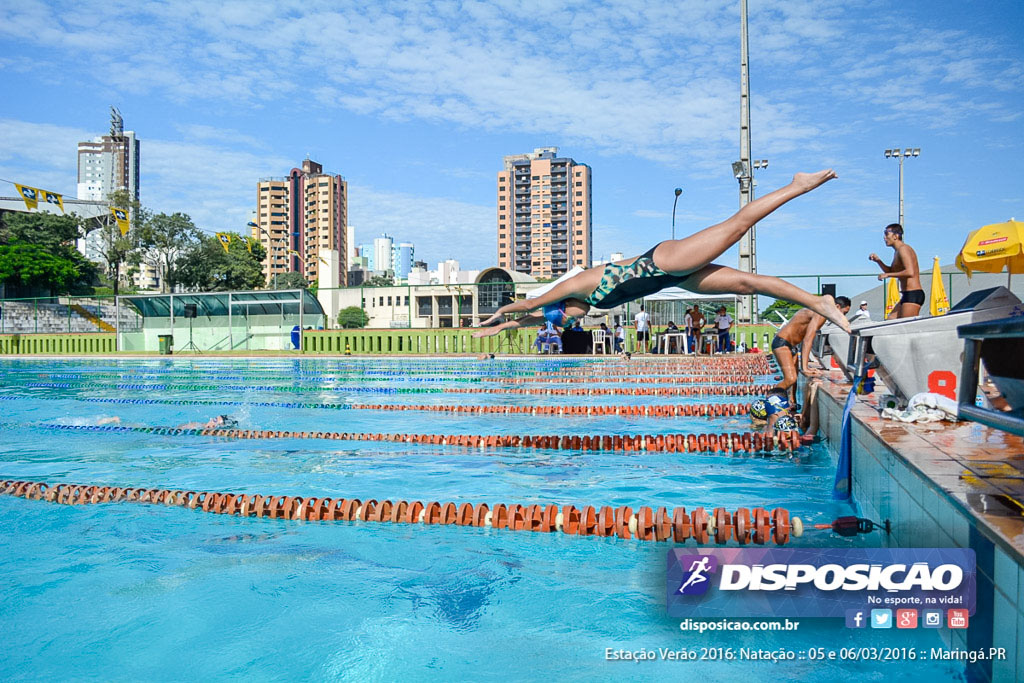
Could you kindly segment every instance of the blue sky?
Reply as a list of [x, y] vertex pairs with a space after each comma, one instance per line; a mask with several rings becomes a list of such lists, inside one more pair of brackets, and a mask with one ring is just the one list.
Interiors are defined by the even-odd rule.
[[[675, 225], [680, 236], [718, 221], [737, 209], [738, 190], [729, 165], [739, 154], [739, 0], [671, 2], [373, 2], [76, 2], [8, 2], [0, 9], [0, 177], [74, 195], [76, 142], [106, 132], [108, 105], [116, 105], [142, 141], [142, 201], [150, 209], [188, 212], [204, 230], [242, 229], [254, 204], [257, 177], [284, 175], [308, 155], [350, 182], [350, 219], [361, 243], [382, 232], [416, 243], [417, 255], [432, 264], [450, 256], [475, 269], [495, 262], [495, 177], [504, 156], [550, 145], [593, 168], [595, 258], [619, 251], [631, 256], [670, 236], [673, 187], [683, 187]], [[881, 241], [882, 226], [897, 219], [897, 164], [882, 153], [894, 145], [921, 147], [921, 156], [905, 163], [906, 235], [927, 267], [935, 254], [949, 264], [968, 230], [1024, 214], [1024, 54], [1024, 3], [1014, 1], [749, 0], [753, 156], [771, 162], [758, 177], [760, 194], [786, 183], [795, 171], [835, 167], [840, 178], [785, 207], [758, 227], [759, 270], [772, 274], [873, 272], [869, 252], [888, 253]], [[733, 251], [719, 262], [736, 265]]]

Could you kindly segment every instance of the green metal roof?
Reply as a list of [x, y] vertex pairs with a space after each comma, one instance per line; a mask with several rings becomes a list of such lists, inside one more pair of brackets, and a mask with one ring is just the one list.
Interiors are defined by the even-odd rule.
[[266, 315], [283, 313], [298, 314], [301, 302], [303, 315], [323, 315], [324, 311], [318, 300], [307, 289], [291, 290], [273, 290], [141, 295], [121, 296], [120, 300], [138, 311], [142, 316], [147, 318], [170, 317], [172, 305], [174, 318], [184, 317], [185, 304], [196, 304], [197, 315], [202, 317], [229, 316], [229, 305], [232, 315]]

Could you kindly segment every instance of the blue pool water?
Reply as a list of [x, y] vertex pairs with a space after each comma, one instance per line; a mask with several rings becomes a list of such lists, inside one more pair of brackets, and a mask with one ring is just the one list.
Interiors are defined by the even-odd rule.
[[[804, 620], [797, 634], [731, 633], [727, 636], [684, 633], [664, 609], [665, 544], [464, 528], [336, 522], [316, 523], [233, 517], [141, 504], [67, 506], [0, 495], [0, 569], [7, 585], [0, 595], [0, 679], [173, 680], [202, 676], [329, 680], [363, 677], [378, 680], [521, 678], [663, 680], [667, 675], [734, 681], [739, 667], [752, 680], [882, 680], [902, 672], [956, 678], [963, 667], [939, 663], [606, 662], [605, 648], [878, 646], [877, 633], [846, 629], [834, 620]], [[821, 445], [791, 457], [727, 456], [459, 448], [406, 444], [299, 440], [231, 440], [209, 437], [57, 430], [47, 425], [88, 425], [116, 415], [126, 425], [170, 426], [228, 412], [247, 429], [474, 434], [597, 434], [748, 431], [746, 419], [504, 416], [260, 406], [262, 402], [502, 405], [610, 405], [745, 401], [743, 397], [568, 396], [422, 393], [373, 395], [339, 388], [442, 388], [466, 386], [462, 380], [591, 366], [591, 360], [463, 361], [334, 359], [293, 361], [261, 358], [249, 360], [0, 360], [0, 478], [262, 494], [529, 504], [786, 507], [812, 525], [853, 510], [829, 499], [834, 465]], [[117, 389], [122, 384], [296, 387], [301, 393], [220, 389]], [[940, 647], [936, 632], [887, 632], [885, 646]], [[878, 538], [842, 539], [819, 532], [795, 540], [799, 546], [877, 545]], [[630, 386], [669, 386], [648, 373]], [[94, 399], [163, 400], [169, 403], [94, 403]], [[486, 381], [486, 386], [546, 387]]]

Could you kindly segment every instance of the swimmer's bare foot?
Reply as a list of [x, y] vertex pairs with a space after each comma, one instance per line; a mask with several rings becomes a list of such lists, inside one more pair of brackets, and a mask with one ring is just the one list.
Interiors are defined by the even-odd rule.
[[801, 192], [808, 192], [823, 184], [828, 181], [837, 177], [835, 171], [831, 169], [827, 169], [814, 173], [796, 173], [791, 184]]
[[834, 299], [831, 295], [824, 295], [817, 298], [817, 300], [811, 308], [816, 312], [822, 315], [829, 321], [839, 326], [846, 332], [850, 333], [850, 325], [848, 320], [838, 307]]
[[493, 336], [501, 332], [503, 328], [499, 327], [490, 327], [490, 328], [478, 330], [472, 334], [472, 338], [481, 338], [486, 337]]

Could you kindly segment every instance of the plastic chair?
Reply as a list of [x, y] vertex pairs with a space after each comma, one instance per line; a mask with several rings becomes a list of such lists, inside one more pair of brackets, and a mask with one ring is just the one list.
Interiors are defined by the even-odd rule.
[[607, 354], [608, 350], [607, 346], [608, 334], [605, 330], [597, 329], [592, 331], [592, 340], [593, 344], [592, 349], [592, 355], [600, 354]]

